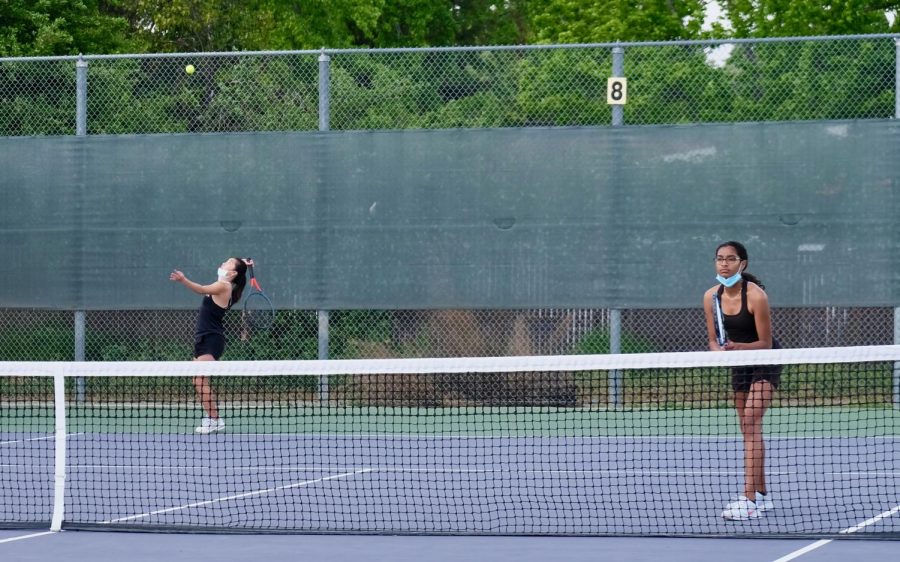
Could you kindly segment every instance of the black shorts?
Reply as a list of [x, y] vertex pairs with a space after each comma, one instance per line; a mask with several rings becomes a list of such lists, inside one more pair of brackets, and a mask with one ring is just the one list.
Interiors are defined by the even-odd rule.
[[780, 383], [780, 377], [783, 366], [777, 365], [763, 365], [757, 366], [736, 367], [732, 369], [732, 387], [735, 392], [749, 392], [752, 384], [758, 381], [767, 381], [772, 385], [773, 389], [777, 389]]
[[[757, 366], [750, 366], [734, 367], [732, 370], [732, 387], [735, 392], [749, 392], [752, 384], [758, 381], [767, 381], [772, 385], [773, 389], [777, 389], [780, 383], [780, 377], [782, 370], [782, 365], [759, 365]], [[774, 339], [772, 349], [781, 349], [781, 345]]]
[[225, 346], [225, 339], [223, 335], [219, 334], [205, 334], [200, 336], [196, 336], [194, 346], [194, 359], [203, 355], [212, 355], [217, 361], [222, 356]]

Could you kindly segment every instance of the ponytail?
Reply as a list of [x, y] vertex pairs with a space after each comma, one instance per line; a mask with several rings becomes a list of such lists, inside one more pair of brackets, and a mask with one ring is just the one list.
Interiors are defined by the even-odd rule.
[[741, 275], [745, 281], [749, 281], [754, 283], [764, 290], [765, 286], [758, 277], [748, 272], [744, 271]]
[[236, 261], [235, 269], [236, 275], [231, 284], [232, 290], [229, 308], [230, 308], [240, 300], [243, 291], [246, 285], [246, 279], [247, 265], [243, 258], [234, 258]]

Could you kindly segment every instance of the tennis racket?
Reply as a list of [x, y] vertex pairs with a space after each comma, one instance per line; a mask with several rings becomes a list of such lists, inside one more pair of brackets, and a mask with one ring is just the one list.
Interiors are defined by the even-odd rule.
[[724, 316], [722, 311], [720, 295], [718, 293], [714, 293], [712, 297], [713, 299], [713, 316], [716, 338], [719, 345], [724, 346], [727, 341], [727, 334], [724, 323]]
[[243, 319], [247, 326], [255, 331], [266, 331], [271, 327], [274, 320], [275, 312], [274, 308], [270, 300], [262, 290], [255, 276], [252, 260], [247, 257], [248, 265], [249, 284], [251, 291], [245, 301]]

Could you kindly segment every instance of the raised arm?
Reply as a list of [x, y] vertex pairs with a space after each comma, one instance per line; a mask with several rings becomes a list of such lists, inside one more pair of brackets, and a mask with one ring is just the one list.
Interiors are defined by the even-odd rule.
[[195, 293], [203, 295], [222, 295], [230, 291], [230, 287], [227, 281], [217, 281], [208, 285], [202, 285], [188, 279], [180, 270], [174, 270], [170, 275], [170, 280], [180, 283]]

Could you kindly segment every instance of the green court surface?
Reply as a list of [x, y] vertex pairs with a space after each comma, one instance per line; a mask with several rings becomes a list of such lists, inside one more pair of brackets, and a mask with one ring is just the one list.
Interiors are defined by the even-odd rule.
[[[224, 405], [221, 412], [228, 421], [227, 433], [250, 434], [300, 434], [525, 437], [735, 437], [740, 435], [736, 415], [731, 408], [617, 410], [582, 408], [492, 407], [455, 407], [433, 408], [398, 407], [343, 407], [311, 405]], [[771, 437], [900, 437], [900, 410], [884, 407], [832, 407], [772, 407], [765, 416], [766, 435]], [[67, 433], [146, 433], [177, 434], [190, 433], [203, 413], [199, 408], [191, 406], [166, 407], [140, 404], [108, 404], [100, 406], [76, 406], [68, 408]], [[0, 421], [5, 431], [51, 433], [54, 427], [53, 410], [48, 406], [12, 406], [8, 404], [0, 407]]]

